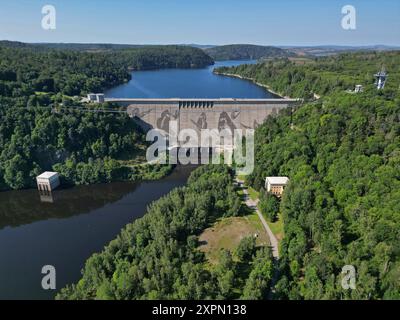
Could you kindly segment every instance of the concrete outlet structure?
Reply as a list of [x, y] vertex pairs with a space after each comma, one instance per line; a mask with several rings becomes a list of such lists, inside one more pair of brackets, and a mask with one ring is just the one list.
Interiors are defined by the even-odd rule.
[[37, 177], [37, 184], [39, 191], [51, 191], [55, 189], [60, 185], [59, 174], [56, 172], [45, 172], [43, 173]]

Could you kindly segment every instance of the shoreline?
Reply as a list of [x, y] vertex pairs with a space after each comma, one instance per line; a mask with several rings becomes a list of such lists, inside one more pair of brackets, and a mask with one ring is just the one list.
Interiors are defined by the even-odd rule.
[[214, 70], [214, 74], [237, 78], [250, 81], [257, 85], [266, 89], [271, 93], [283, 99], [291, 99], [291, 97], [287, 96], [285, 96], [277, 92], [270, 88], [270, 86], [260, 83], [256, 81], [252, 78], [242, 76], [237, 74], [220, 72]]

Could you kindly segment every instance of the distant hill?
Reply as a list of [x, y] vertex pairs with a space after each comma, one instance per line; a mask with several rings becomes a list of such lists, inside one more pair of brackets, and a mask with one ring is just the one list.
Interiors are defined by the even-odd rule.
[[15, 41], [4, 40], [0, 40], [0, 47], [4, 47], [17, 48], [29, 47], [30, 45], [26, 43]]
[[205, 49], [205, 52], [209, 55], [215, 60], [250, 60], [264, 58], [272, 58], [294, 56], [295, 54], [285, 49], [269, 46], [263, 46], [244, 44], [236, 44], [234, 45], [228, 45], [218, 46], [210, 48]]
[[31, 45], [37, 46], [55, 49], [61, 49], [65, 50], [65, 49], [85, 51], [102, 51], [111, 50], [128, 49], [145, 47], [145, 45], [141, 45], [119, 44], [97, 43], [34, 43]]
[[[53, 54], [58, 51], [66, 52], [70, 55], [77, 54], [96, 54], [111, 60], [116, 61], [129, 70], [146, 70], [170, 68], [202, 68], [214, 64], [214, 60], [201, 49], [189, 46], [177, 45], [136, 45], [114, 44], [96, 44], [74, 43], [27, 43], [12, 41], [0, 41], [0, 48], [8, 49], [8, 55], [19, 54], [45, 53], [49, 52]], [[10, 53], [12, 48], [14, 53]], [[81, 57], [90, 57], [87, 55]]]
[[362, 46], [351, 46], [329, 45], [323, 45], [319, 46], [283, 46], [280, 48], [289, 50], [301, 56], [325, 56], [339, 54], [345, 52], [370, 51], [391, 51], [400, 50], [399, 46], [378, 45]]
[[104, 51], [111, 50], [128, 49], [146, 47], [146, 45], [117, 44], [97, 43], [25, 43], [16, 41], [0, 40], [0, 46], [19, 48], [27, 47], [31, 47], [49, 49], [73, 50], [82, 51]]
[[65, 43], [61, 42], [51, 43], [44, 42], [36, 43], [26, 43], [15, 41], [4, 40], [0, 40], [0, 46], [21, 48], [22, 47], [32, 47], [50, 49], [72, 50], [81, 51], [106, 51], [113, 50], [130, 49], [150, 47], [169, 46], [173, 46], [192, 47], [200, 49], [208, 49], [216, 46], [214, 45], [190, 44], [163, 45], [161, 44], [124, 44], [102, 43]]
[[199, 44], [194, 44], [190, 43], [192, 44], [179, 44], [185, 46], [189, 46], [197, 48], [204, 49], [204, 50], [207, 49], [212, 48], [217, 46], [215, 45]]

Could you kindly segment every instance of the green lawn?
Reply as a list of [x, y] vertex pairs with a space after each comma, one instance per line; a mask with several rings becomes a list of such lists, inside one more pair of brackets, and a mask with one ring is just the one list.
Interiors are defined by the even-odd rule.
[[252, 200], [257, 200], [259, 197], [259, 192], [252, 188], [253, 187], [248, 187], [248, 191], [249, 195]]
[[[258, 199], [259, 195], [259, 192], [254, 189], [246, 184], [243, 184], [247, 187], [249, 195], [252, 200], [254, 200]], [[245, 176], [239, 175], [238, 174], [238, 179], [244, 181], [245, 181]]]
[[46, 92], [37, 91], [36, 90], [35, 95], [48, 95], [52, 93]]
[[284, 226], [283, 219], [281, 213], [278, 214], [278, 218], [275, 222], [271, 222], [267, 220], [267, 222], [271, 230], [274, 234], [278, 241], [282, 240], [284, 236]]
[[199, 249], [205, 253], [208, 261], [212, 265], [218, 264], [219, 258], [220, 249], [227, 249], [233, 253], [243, 237], [253, 236], [258, 233], [258, 237], [256, 241], [257, 245], [264, 246], [269, 244], [269, 240], [259, 218], [256, 213], [253, 213], [242, 217], [231, 217], [223, 218], [214, 223], [210, 228], [208, 228], [200, 235], [199, 240], [201, 244]]

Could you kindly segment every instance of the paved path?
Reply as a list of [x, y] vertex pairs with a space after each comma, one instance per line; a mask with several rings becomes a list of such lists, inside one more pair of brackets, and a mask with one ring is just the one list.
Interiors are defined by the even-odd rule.
[[245, 202], [248, 207], [254, 210], [255, 210], [261, 221], [267, 233], [270, 240], [270, 245], [272, 249], [272, 253], [274, 258], [278, 259], [279, 257], [278, 242], [275, 236], [271, 230], [264, 217], [259, 210], [257, 206], [258, 202], [258, 198], [257, 201], [252, 200], [249, 195], [248, 190], [244, 185], [242, 180], [241, 180], [237, 178], [235, 179], [241, 188], [242, 186], [245, 197]]

